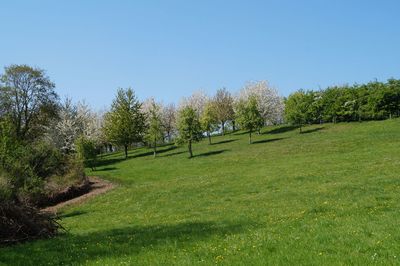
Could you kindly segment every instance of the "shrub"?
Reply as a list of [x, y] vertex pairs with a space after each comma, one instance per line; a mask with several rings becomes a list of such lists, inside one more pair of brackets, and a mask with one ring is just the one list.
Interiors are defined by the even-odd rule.
[[88, 166], [93, 170], [95, 170], [97, 159], [97, 155], [98, 151], [96, 145], [94, 141], [83, 136], [82, 136], [77, 139], [76, 143], [76, 147], [78, 154], [79, 158], [85, 161], [87, 165]]
[[10, 202], [0, 202], [0, 245], [11, 244], [37, 238], [49, 237], [54, 236], [61, 227], [54, 217], [54, 216], [48, 213], [42, 213], [36, 208], [26, 205], [20, 205]]

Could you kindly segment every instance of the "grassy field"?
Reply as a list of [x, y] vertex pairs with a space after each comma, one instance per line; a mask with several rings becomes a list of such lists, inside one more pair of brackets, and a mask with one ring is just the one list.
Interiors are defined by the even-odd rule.
[[62, 214], [62, 225], [69, 230], [55, 239], [37, 241], [0, 249], [0, 263], [15, 265], [79, 265], [159, 265], [224, 264], [228, 265], [341, 264], [400, 264], [400, 120], [342, 124], [317, 125], [306, 127], [303, 134], [290, 127], [266, 127], [261, 134], [254, 136], [255, 143], [248, 146], [248, 135], [240, 132], [213, 139], [214, 145], [207, 145], [207, 139], [194, 146], [195, 159], [188, 159], [185, 147], [166, 146], [160, 149], [159, 157], [154, 159], [149, 149], [138, 149], [130, 152], [129, 160], [123, 160], [123, 154], [115, 154], [105, 157], [97, 171], [87, 174], [100, 176], [118, 183], [118, 187], [110, 192], [92, 199], [81, 205], [66, 208]]

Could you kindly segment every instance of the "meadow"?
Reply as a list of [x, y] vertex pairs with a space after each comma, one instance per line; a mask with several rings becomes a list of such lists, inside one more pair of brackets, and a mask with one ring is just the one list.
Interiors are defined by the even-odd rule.
[[193, 146], [194, 157], [190, 160], [185, 146], [168, 145], [161, 147], [157, 158], [153, 158], [151, 149], [143, 148], [131, 150], [126, 161], [122, 153], [106, 155], [100, 161], [96, 171], [87, 170], [87, 174], [99, 176], [117, 184], [116, 189], [91, 199], [82, 204], [66, 207], [60, 214], [62, 224], [68, 231], [52, 239], [41, 240], [0, 248], [0, 264], [13, 265], [188, 265], [196, 264], [255, 265], [324, 265], [350, 264], [363, 265], [375, 263], [387, 265], [400, 263], [400, 177], [400, 119], [381, 121], [312, 125], [304, 128], [302, 134], [295, 128], [288, 126], [265, 127], [259, 135], [253, 135], [254, 144], [249, 145], [247, 133], [241, 131], [213, 138], [213, 146], [205, 139]]

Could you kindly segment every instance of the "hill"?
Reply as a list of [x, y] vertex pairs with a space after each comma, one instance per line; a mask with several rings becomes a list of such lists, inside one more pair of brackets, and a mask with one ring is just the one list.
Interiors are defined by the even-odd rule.
[[88, 174], [100, 176], [117, 183], [118, 187], [83, 204], [64, 209], [61, 222], [68, 232], [53, 239], [41, 240], [0, 249], [0, 263], [17, 265], [67, 264], [134, 265], [206, 264], [219, 263], [230, 265], [241, 264], [367, 264], [375, 262], [386, 264], [400, 263], [400, 231], [397, 224], [400, 219], [400, 119], [386, 121], [315, 125], [306, 127], [300, 135], [298, 130], [287, 126], [264, 128], [261, 135], [254, 136], [254, 144], [249, 145], [246, 132], [239, 132], [213, 138], [214, 145], [208, 145], [207, 139], [193, 146], [194, 158], [187, 159], [186, 147], [164, 146], [155, 160], [151, 150], [144, 148], [132, 150], [127, 161], [121, 153], [104, 156], [96, 173], [88, 170]]

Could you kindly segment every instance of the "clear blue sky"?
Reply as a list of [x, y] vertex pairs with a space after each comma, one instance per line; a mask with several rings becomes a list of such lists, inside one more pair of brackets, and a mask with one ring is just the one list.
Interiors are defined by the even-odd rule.
[[299, 0], [285, 1], [218, 0], [180, 1], [110, 1], [26, 1], [10, 0], [1, 2], [0, 11], [0, 67], [12, 64], [27, 64], [44, 68], [56, 84], [58, 93], [62, 96], [71, 96], [74, 100], [83, 99], [96, 108], [101, 108], [110, 104], [117, 88], [131, 86], [142, 100], [152, 95], [165, 102], [177, 102], [181, 96], [188, 96], [193, 90], [202, 89], [210, 93], [221, 87], [236, 91], [249, 80], [267, 80], [285, 96], [298, 88], [311, 89], [336, 84], [367, 82], [374, 79], [383, 80], [391, 77], [400, 78], [400, 1], [370, 0], [316, 1]]

